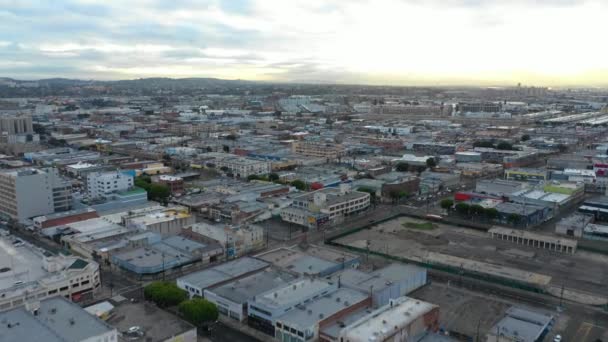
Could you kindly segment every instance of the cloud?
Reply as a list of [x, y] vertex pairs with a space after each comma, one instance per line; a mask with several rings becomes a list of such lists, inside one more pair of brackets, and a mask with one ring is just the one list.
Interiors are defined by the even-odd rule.
[[64, 76], [86, 78], [133, 78], [153, 76], [184, 77], [217, 77], [289, 81], [395, 84], [434, 84], [467, 83], [500, 84], [519, 82], [553, 85], [566, 84], [604, 84], [608, 66], [605, 61], [608, 48], [603, 42], [603, 15], [608, 9], [608, 4], [599, 0], [354, 0], [350, 1], [334, 0], [142, 0], [97, 2], [89, 0], [27, 1], [0, 0], [0, 76], [31, 78]]

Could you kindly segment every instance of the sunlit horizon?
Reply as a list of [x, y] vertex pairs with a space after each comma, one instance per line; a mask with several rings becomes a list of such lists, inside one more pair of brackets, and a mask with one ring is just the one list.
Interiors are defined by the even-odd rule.
[[608, 86], [608, 45], [603, 43], [604, 19], [608, 4], [600, 1], [567, 0], [515, 1], [448, 0], [310, 1], [247, 0], [231, 1], [166, 1], [140, 0], [127, 2], [61, 1], [45, 4], [25, 1], [0, 1], [0, 77], [35, 79], [56, 77], [107, 80], [165, 77], [177, 78], [200, 77], [286, 82], [391, 85], [449, 85], [512, 86], [518, 84], [553, 87], [568, 86]]

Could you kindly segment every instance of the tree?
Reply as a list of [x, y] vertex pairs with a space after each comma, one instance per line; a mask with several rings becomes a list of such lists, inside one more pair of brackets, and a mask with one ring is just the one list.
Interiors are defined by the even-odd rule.
[[149, 185], [148, 194], [149, 199], [161, 202], [166, 202], [166, 201], [170, 196], [170, 191], [169, 189], [166, 185], [162, 184], [154, 183]]
[[223, 150], [225, 153], [229, 153], [230, 151], [230, 147], [227, 145], [223, 145]]
[[297, 179], [293, 181], [290, 184], [296, 188], [296, 189], [301, 190], [305, 190], [306, 188], [306, 184], [301, 180]]
[[234, 134], [231, 134], [225, 137], [227, 138], [225, 139], [235, 141], [238, 139], [238, 136]]
[[512, 213], [507, 217], [507, 221], [512, 224], [514, 225], [518, 224], [521, 218], [520, 217], [518, 214]]
[[274, 182], [278, 181], [280, 177], [279, 176], [277, 173], [271, 173], [268, 175], [268, 179], [273, 182]]
[[177, 305], [184, 301], [188, 298], [187, 292], [179, 288], [175, 283], [171, 282], [160, 281], [156, 281], [148, 285], [144, 288], [144, 294], [145, 298], [154, 302], [159, 306], [163, 307], [167, 307]]
[[408, 171], [410, 167], [409, 164], [408, 164], [404, 162], [400, 162], [395, 166], [396, 171], [402, 172], [406, 172]]
[[526, 134], [524, 134], [523, 136], [522, 134], [521, 141], [526, 141], [530, 140], [530, 135]]
[[221, 169], [220, 170], [226, 173], [227, 172], [230, 170], [227, 166], [223, 166], [219, 168]]
[[251, 174], [253, 175], [249, 175], [247, 178], [248, 181], [259, 180], [259, 177], [257, 175]]
[[455, 205], [456, 212], [457, 211], [459, 214], [464, 215], [468, 215], [470, 211], [470, 205], [466, 203], [462, 202], [460, 202]]
[[444, 199], [440, 202], [440, 206], [444, 209], [447, 210], [451, 210], [454, 204], [454, 201], [450, 199]]
[[178, 309], [185, 319], [197, 326], [202, 324], [215, 321], [218, 319], [219, 313], [216, 305], [209, 301], [201, 298], [195, 298], [193, 299], [184, 301], [180, 303]]
[[484, 208], [480, 205], [476, 204], [470, 206], [470, 210], [469, 210], [472, 215], [475, 215], [479, 216], [483, 214], [484, 212]]
[[485, 215], [488, 219], [493, 220], [497, 218], [499, 214], [498, 210], [495, 208], [486, 208], [484, 212]]
[[494, 143], [492, 141], [486, 140], [478, 140], [480, 141], [475, 141], [473, 144], [474, 147], [481, 147], [488, 148], [492, 148], [494, 147]]
[[513, 145], [510, 143], [506, 141], [502, 141], [497, 144], [496, 149], [501, 150], [513, 150]]
[[372, 204], [376, 203], [376, 191], [368, 187], [366, 187], [362, 186], [362, 187], [357, 188], [357, 191], [369, 193], [370, 195], [370, 201]]
[[426, 161], [426, 165], [427, 167], [432, 169], [436, 167], [436, 162], [434, 158], [428, 158]]

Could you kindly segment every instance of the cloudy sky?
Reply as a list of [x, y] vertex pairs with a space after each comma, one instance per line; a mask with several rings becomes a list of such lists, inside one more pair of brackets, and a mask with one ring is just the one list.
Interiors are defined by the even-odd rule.
[[363, 0], [108, 0], [102, 1], [80, 0], [0, 0], [0, 76], [28, 79], [59, 77], [90, 79], [127, 79], [143, 77], [210, 77], [257, 80], [385, 84], [485, 84], [505, 85], [518, 83], [544, 85], [608, 85], [607, 0]]

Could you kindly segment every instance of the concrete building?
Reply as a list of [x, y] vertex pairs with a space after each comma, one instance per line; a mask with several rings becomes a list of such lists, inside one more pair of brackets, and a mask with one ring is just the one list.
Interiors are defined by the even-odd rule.
[[22, 306], [0, 313], [0, 320], [4, 324], [0, 330], [0, 341], [21, 341], [68, 342], [118, 341], [118, 334], [117, 330], [95, 316], [88, 313], [79, 306], [60, 296], [39, 300], [34, 298], [26, 302]]
[[263, 227], [255, 224], [238, 226], [215, 225], [204, 223], [196, 223], [187, 229], [195, 233], [218, 243], [223, 247], [227, 258], [232, 258], [239, 257], [243, 255], [260, 249], [265, 246], [265, 237]]
[[243, 157], [230, 157], [226, 158], [215, 160], [216, 169], [227, 168], [227, 172], [233, 175], [238, 178], [246, 178], [251, 175], [265, 175], [271, 173], [271, 163], [268, 161], [249, 158]]
[[437, 331], [439, 327], [439, 307], [433, 304], [406, 297], [401, 297], [396, 299], [391, 299], [388, 304], [364, 316], [352, 323], [344, 327], [339, 334], [339, 341], [348, 342], [366, 342], [370, 341], [385, 342], [400, 342], [415, 341], [421, 338], [430, 331]]
[[512, 225], [520, 227], [532, 227], [548, 220], [552, 218], [555, 212], [554, 208], [552, 207], [535, 204], [525, 203], [502, 202], [493, 207], [498, 211], [497, 221], [503, 224]]
[[291, 146], [293, 153], [306, 156], [330, 159], [334, 159], [338, 158], [344, 154], [344, 149], [342, 145], [333, 143], [327, 143], [315, 141], [294, 141]]
[[186, 207], [171, 207], [151, 212], [141, 213], [137, 213], [123, 217], [122, 222], [125, 227], [132, 229], [136, 229], [158, 233], [164, 236], [176, 235], [180, 233], [183, 228], [191, 226], [195, 222], [195, 218], [190, 213]]
[[271, 266], [269, 263], [255, 258], [248, 257], [245, 257], [230, 261], [217, 266], [193, 273], [177, 279], [177, 286], [187, 291], [191, 297], [197, 296], [202, 297], [206, 289], [222, 285], [246, 277], [264, 270]]
[[486, 336], [486, 342], [535, 342], [540, 341], [542, 337], [550, 327], [554, 320], [552, 315], [542, 314], [519, 308], [511, 307], [507, 311], [504, 317], [489, 330]]
[[507, 180], [520, 181], [535, 182], [535, 183], [547, 181], [548, 177], [547, 171], [543, 169], [519, 168], [514, 168], [512, 169], [507, 169], [504, 171], [505, 179]]
[[296, 280], [281, 287], [275, 288], [259, 295], [248, 302], [248, 325], [253, 328], [273, 337], [275, 336], [276, 324], [277, 319], [288, 311], [295, 309], [299, 305], [303, 305], [312, 300], [334, 292], [338, 289], [337, 284], [320, 279], [306, 278]]
[[482, 153], [469, 151], [464, 151], [462, 152], [456, 152], [455, 154], [455, 158], [456, 162], [461, 163], [479, 163], [482, 161], [481, 154]]
[[592, 215], [583, 214], [579, 213], [573, 213], [573, 214], [562, 219], [556, 224], [556, 233], [558, 234], [565, 235], [577, 238], [582, 238], [586, 226], [592, 222], [594, 218]]
[[35, 229], [42, 229], [59, 226], [82, 221], [99, 217], [96, 211], [89, 207], [85, 207], [87, 208], [78, 209], [46, 215], [35, 217], [33, 220]]
[[296, 247], [282, 247], [256, 255], [256, 258], [266, 261], [285, 270], [305, 276], [321, 277], [325, 277], [341, 270], [352, 268], [357, 268], [361, 262], [360, 257], [358, 255], [321, 246], [314, 245], [310, 245], [305, 249], [300, 250]]
[[130, 190], [134, 185], [134, 180], [133, 176], [117, 171], [112, 172], [98, 172], [87, 174], [87, 192], [90, 198], [101, 198], [112, 193], [115, 193]]
[[275, 288], [281, 287], [295, 280], [298, 277], [289, 272], [280, 270], [275, 268], [269, 268], [246, 277], [212, 288], [204, 290], [204, 298], [216, 304], [220, 313], [241, 322], [248, 317], [247, 302], [259, 295]]
[[[346, 184], [342, 184], [339, 189], [333, 188], [326, 188], [294, 197], [293, 202], [291, 207], [315, 213], [321, 213], [326, 215], [330, 221], [339, 222], [345, 217], [356, 213], [366, 209], [370, 204], [370, 194], [366, 192], [354, 191], [350, 190], [350, 186]], [[306, 224], [300, 220], [288, 221], [300, 225]], [[282, 218], [289, 220], [291, 218], [287, 215], [282, 215]]]
[[341, 286], [357, 290], [363, 293], [371, 293], [372, 303], [373, 307], [379, 307], [388, 304], [389, 300], [404, 296], [417, 289], [423, 286], [427, 283], [427, 273], [426, 269], [412, 265], [406, 264], [390, 264], [389, 266], [367, 273], [350, 268], [332, 275], [331, 280], [339, 282]]
[[525, 189], [530, 186], [525, 183], [513, 181], [496, 179], [494, 180], [478, 180], [476, 183], [476, 187], [475, 191], [479, 193], [484, 194], [493, 195], [503, 197], [507, 197], [514, 193]]
[[160, 176], [152, 178], [152, 182], [164, 185], [168, 188], [172, 196], [182, 196], [185, 192], [183, 179], [180, 177], [165, 175]]
[[275, 321], [275, 339], [279, 341], [285, 341], [302, 342], [319, 339], [319, 332], [321, 327], [333, 321], [338, 320], [340, 316], [344, 316], [349, 313], [358, 309], [369, 307], [371, 303], [369, 296], [363, 292], [358, 291], [347, 288], [339, 288], [335, 292], [329, 293], [301, 304], [297, 305], [295, 309], [289, 311], [279, 317]]
[[94, 262], [71, 256], [46, 256], [43, 251], [28, 245], [23, 246], [23, 242], [16, 244], [14, 238], [10, 237], [0, 238], [0, 269], [6, 270], [0, 280], [0, 311], [8, 310], [23, 305], [26, 299], [33, 298], [40, 300], [59, 295], [63, 296], [74, 301], [80, 301], [84, 299], [90, 299], [93, 293], [100, 286], [99, 265]]
[[141, 247], [131, 248], [126, 247], [111, 256], [112, 265], [113, 264], [120, 268], [140, 276], [160, 273], [169, 271], [173, 272], [186, 266], [208, 264], [216, 261], [220, 259], [223, 253], [223, 249], [217, 244], [205, 244], [194, 241], [181, 236], [173, 236], [162, 239], [159, 234], [154, 234], [158, 237], [151, 242]]
[[57, 211], [63, 211], [71, 209], [71, 184], [60, 177], [56, 169], [52, 168], [45, 169], [21, 169], [17, 170], [0, 172], [0, 214], [23, 223], [28, 219], [37, 216], [51, 214]]
[[574, 254], [576, 252], [577, 244], [576, 240], [562, 238], [539, 234], [526, 231], [499, 227], [493, 227], [488, 232], [491, 238], [502, 240], [535, 248], [547, 249], [553, 251], [564, 253]]

